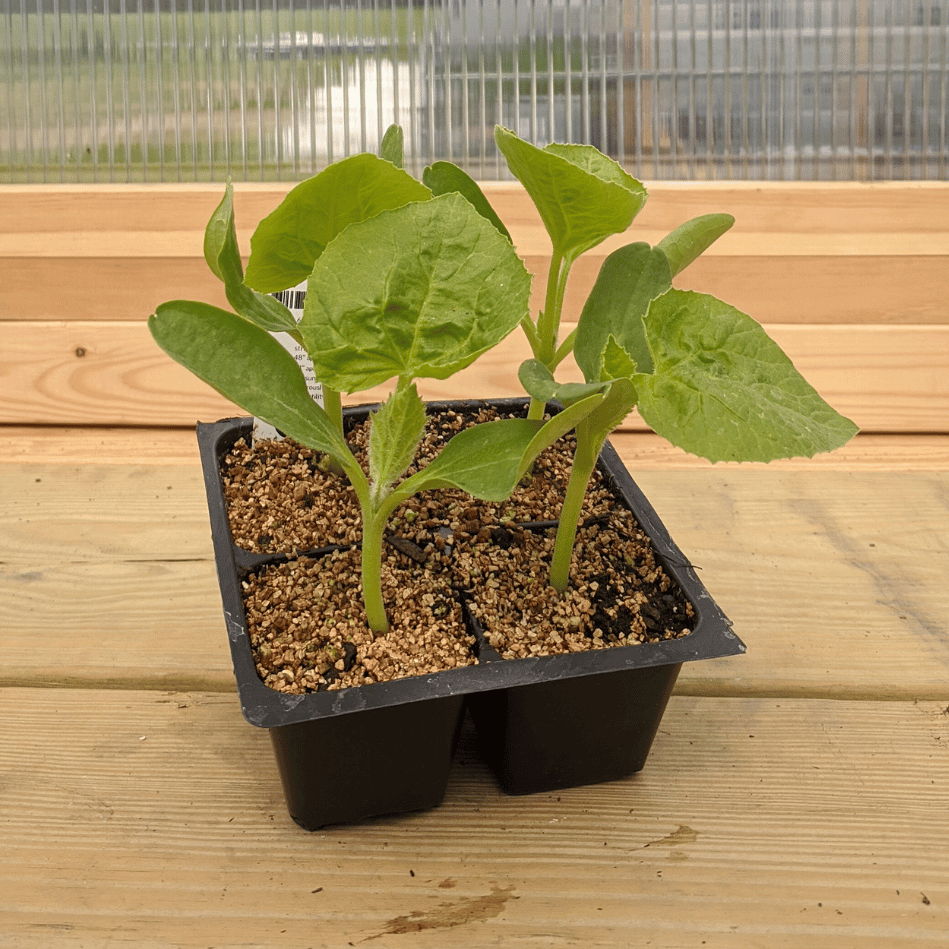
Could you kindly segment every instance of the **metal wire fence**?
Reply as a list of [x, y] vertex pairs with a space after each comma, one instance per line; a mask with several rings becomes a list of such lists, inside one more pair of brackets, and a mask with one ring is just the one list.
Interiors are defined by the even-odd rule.
[[644, 179], [944, 179], [949, 171], [949, 0], [355, 0], [2, 0], [0, 37], [0, 182], [297, 180], [350, 153], [377, 148], [386, 127], [396, 121], [404, 127], [410, 171], [439, 158], [453, 159], [479, 178], [506, 177], [491, 135], [498, 122], [540, 145], [553, 140], [592, 143]]

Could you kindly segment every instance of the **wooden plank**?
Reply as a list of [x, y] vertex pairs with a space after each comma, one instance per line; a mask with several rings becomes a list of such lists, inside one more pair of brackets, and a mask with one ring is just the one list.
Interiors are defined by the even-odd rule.
[[206, 550], [204, 560], [134, 560], [115, 557], [111, 559], [56, 560], [53, 555], [41, 562], [12, 564], [0, 563], [0, 626], [3, 630], [4, 665], [0, 670], [0, 684], [136, 689], [194, 689], [233, 693], [235, 686], [214, 564]]
[[[905, 233], [945, 235], [949, 194], [949, 185], [942, 182], [662, 182], [646, 182], [650, 197], [633, 226], [666, 233], [693, 216], [724, 211], [734, 215], [741, 228], [748, 232], [818, 235], [822, 233], [899, 235]], [[150, 184], [144, 185], [0, 185], [0, 198], [9, 211], [0, 225], [0, 235], [59, 234], [90, 234], [115, 232], [117, 222], [129, 232], [203, 231], [210, 215], [224, 193], [222, 184]], [[234, 186], [235, 215], [238, 227], [251, 230], [261, 218], [273, 210], [294, 184], [238, 182]], [[518, 182], [481, 182], [482, 188], [508, 227], [517, 231], [537, 228], [539, 221], [536, 209]]]
[[920, 436], [910, 435], [859, 435], [844, 447], [833, 452], [820, 454], [811, 459], [799, 458], [777, 460], [766, 465], [727, 463], [712, 463], [684, 452], [653, 433], [622, 431], [613, 434], [610, 441], [633, 473], [650, 470], [691, 469], [728, 469], [751, 470], [756, 469], [816, 471], [849, 471], [949, 471], [949, 435]]
[[[0, 424], [189, 425], [241, 412], [159, 351], [142, 322], [15, 322], [0, 322], [0, 369], [6, 384], [0, 399]], [[771, 325], [768, 332], [786, 350], [805, 377], [833, 405], [867, 431], [932, 433], [945, 432], [949, 416], [949, 324], [921, 326], [812, 326], [802, 325]], [[516, 376], [519, 364], [531, 354], [522, 333], [516, 332], [474, 365], [447, 380], [420, 380], [419, 388], [424, 398], [482, 398], [524, 395]], [[374, 401], [385, 397], [387, 387], [379, 387], [352, 398], [352, 402]], [[566, 380], [581, 378], [575, 366], [566, 362], [559, 373]], [[634, 415], [626, 427], [645, 428]]]
[[[682, 550], [749, 647], [745, 656], [684, 667], [678, 688], [702, 694], [764, 694], [942, 698], [949, 675], [949, 637], [943, 617], [949, 612], [949, 476], [944, 472], [899, 473], [809, 470], [638, 470], [628, 457], [633, 473]], [[47, 465], [3, 465], [4, 502], [0, 508], [0, 626], [4, 631], [4, 660], [0, 682], [122, 685], [132, 681], [172, 687], [180, 675], [187, 686], [202, 675], [206, 688], [228, 688], [229, 659], [214, 572], [201, 474], [197, 466]], [[195, 671], [185, 672], [185, 660], [194, 661]]]
[[197, 465], [173, 466], [72, 464], [3, 465], [3, 501], [0, 512], [0, 564], [24, 564], [138, 561], [187, 562], [210, 558], [210, 531], [201, 468]]
[[949, 573], [949, 477], [943, 472], [901, 473], [715, 469], [708, 471], [640, 471], [634, 475], [671, 534], [749, 648], [746, 656], [685, 667], [679, 686], [707, 694], [734, 694], [745, 689], [768, 695], [821, 694], [885, 697], [912, 694], [911, 682], [926, 683], [927, 695], [935, 698], [949, 670], [949, 632], [943, 619], [949, 609], [949, 589], [943, 580]]
[[0, 696], [0, 819], [5, 827], [0, 906], [7, 941], [25, 949], [177, 946], [186, 949], [231, 945], [299, 947], [363, 945], [485, 948], [502, 944], [542, 949], [557, 945], [602, 947], [661, 946], [810, 949], [862, 949], [942, 946], [949, 928], [946, 754], [949, 736], [945, 704], [673, 698], [646, 767], [639, 775], [612, 784], [524, 797], [502, 797], [464, 734], [443, 806], [430, 812], [305, 833], [287, 818], [266, 735], [242, 723], [234, 697], [196, 693], [87, 692], [14, 689]]
[[[676, 279], [677, 287], [712, 293], [764, 323], [863, 323], [916, 324], [949, 322], [949, 256], [843, 256], [831, 255], [787, 257], [738, 256], [700, 258]], [[220, 282], [208, 271], [197, 244], [192, 258], [40, 257], [29, 259], [0, 258], [0, 320], [145, 320], [158, 304], [170, 299], [193, 299], [228, 308]], [[595, 253], [580, 259], [571, 271], [564, 312], [570, 320], [577, 318], [598, 274], [603, 258]], [[528, 256], [524, 263], [535, 276], [531, 312], [541, 309], [549, 256]]]
[[67, 258], [49, 256], [26, 260], [0, 258], [0, 320], [83, 321], [146, 320], [162, 302], [174, 299], [195, 300], [230, 309], [220, 281], [210, 272], [203, 257], [134, 259], [117, 257]]
[[[842, 256], [949, 256], [949, 234], [908, 231], [855, 233], [780, 233], [743, 229], [732, 230], [705, 253], [710, 257], [759, 255], [776, 257], [829, 255]], [[204, 231], [203, 224], [201, 230], [131, 231], [120, 229], [104, 231], [45, 231], [32, 233], [0, 234], [0, 256], [15, 260], [40, 257], [75, 258], [95, 257], [138, 258], [153, 256], [172, 258], [193, 256], [195, 247], [200, 247]], [[600, 258], [635, 240], [656, 244], [666, 236], [667, 231], [638, 225], [628, 231], [606, 238], [596, 251]], [[550, 253], [550, 241], [546, 231], [539, 226], [509, 229], [520, 253], [529, 256]], [[252, 229], [237, 229], [238, 240], [244, 253], [249, 246]]]
[[[152, 466], [200, 464], [194, 428], [102, 428], [0, 425], [0, 464], [23, 464], [52, 463], [70, 465], [93, 464], [128, 464], [130, 458]], [[949, 471], [949, 435], [894, 435], [860, 434], [843, 448], [808, 459], [801, 458], [776, 460], [766, 467], [773, 469], [870, 470], [892, 471], [897, 470]], [[714, 466], [708, 461], [686, 453], [651, 432], [620, 431], [613, 434], [611, 441], [631, 470], [698, 468], [757, 468], [766, 466], [723, 463]]]

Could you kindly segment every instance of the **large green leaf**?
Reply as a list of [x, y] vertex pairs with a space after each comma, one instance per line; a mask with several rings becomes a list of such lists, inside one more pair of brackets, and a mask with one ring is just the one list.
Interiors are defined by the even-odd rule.
[[667, 258], [663, 252], [644, 243], [632, 243], [616, 250], [605, 259], [593, 288], [585, 304], [577, 327], [574, 351], [576, 361], [588, 382], [600, 381], [604, 355], [610, 335], [631, 356], [640, 372], [652, 372], [652, 357], [644, 336], [643, 319], [651, 301], [670, 287], [672, 276]]
[[300, 329], [320, 380], [341, 392], [360, 391], [394, 378], [445, 378], [465, 367], [511, 332], [528, 311], [530, 276], [511, 245], [459, 194], [448, 194], [382, 214], [347, 229], [323, 252], [310, 277]]
[[411, 463], [424, 431], [426, 423], [425, 405], [413, 384], [394, 391], [382, 406], [370, 416], [369, 458], [370, 478], [374, 501], [380, 500], [387, 492], [390, 485], [401, 475]]
[[424, 169], [422, 179], [423, 183], [429, 188], [434, 196], [456, 192], [462, 194], [485, 219], [491, 222], [500, 233], [510, 241], [510, 234], [494, 210], [478, 183], [459, 167], [451, 162], [439, 161]]
[[227, 311], [202, 303], [187, 301], [172, 301], [161, 305], [149, 319], [148, 326], [157, 344], [174, 359], [216, 390], [251, 414], [267, 422], [309, 447], [328, 453], [339, 461], [352, 480], [355, 472], [353, 456], [322, 408], [313, 401], [299, 366], [285, 348], [266, 331]]
[[553, 144], [540, 149], [520, 139], [514, 133], [498, 126], [495, 131], [495, 139], [511, 171], [524, 186], [536, 206], [551, 239], [555, 253], [567, 259], [574, 259], [609, 236], [626, 230], [647, 199], [647, 191], [641, 183], [627, 174], [620, 166], [591, 146]]
[[228, 181], [223, 199], [212, 215], [205, 231], [204, 254], [210, 269], [224, 283], [226, 296], [238, 314], [267, 330], [273, 332], [288, 331], [295, 332], [297, 325], [292, 315], [284, 305], [269, 295], [263, 295], [252, 290], [243, 283], [243, 268], [237, 241], [234, 214], [232, 185]]
[[673, 277], [684, 269], [697, 258], [720, 237], [730, 229], [734, 223], [734, 218], [728, 214], [708, 214], [694, 218], [681, 225], [660, 241], [657, 246], [668, 258]]
[[841, 447], [857, 432], [857, 427], [827, 404], [794, 367], [790, 359], [751, 317], [708, 295], [672, 289], [652, 302], [643, 324], [654, 357], [655, 373], [634, 376], [639, 409], [646, 422], [675, 445], [713, 461], [770, 461], [777, 458], [812, 455]]
[[296, 186], [273, 212], [261, 221], [251, 239], [251, 253], [245, 277], [247, 285], [264, 292], [279, 291], [296, 285], [308, 277], [314, 265], [329, 243], [349, 225], [372, 217], [382, 211], [429, 199], [431, 195], [427, 188], [390, 162], [369, 154], [360, 154], [335, 163], [316, 176]]

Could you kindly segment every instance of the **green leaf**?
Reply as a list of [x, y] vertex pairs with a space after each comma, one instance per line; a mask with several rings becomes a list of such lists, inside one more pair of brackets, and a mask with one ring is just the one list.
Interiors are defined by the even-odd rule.
[[664, 238], [657, 246], [668, 258], [673, 278], [695, 260], [719, 238], [733, 226], [735, 218], [728, 214], [707, 214], [695, 218], [681, 225]]
[[572, 430], [602, 404], [605, 397], [603, 392], [598, 392], [573, 402], [562, 411], [553, 415], [536, 434], [522, 457], [518, 470], [518, 481], [525, 475], [539, 455], [558, 440]]
[[427, 188], [390, 162], [369, 154], [361, 154], [340, 161], [292, 189], [277, 209], [261, 221], [251, 239], [251, 253], [245, 277], [247, 285], [264, 292], [279, 291], [296, 285], [307, 278], [327, 245], [349, 225], [366, 220], [385, 210], [401, 207], [412, 202], [427, 201], [431, 196]]
[[384, 135], [380, 150], [381, 158], [389, 162], [399, 169], [404, 167], [404, 136], [401, 126], [394, 124], [389, 126]]
[[601, 374], [604, 379], [611, 379], [632, 378], [638, 371], [636, 364], [628, 352], [619, 345], [611, 333], [603, 354]]
[[521, 181], [537, 208], [550, 236], [555, 254], [571, 260], [602, 242], [606, 237], [626, 230], [646, 201], [647, 192], [641, 183], [627, 174], [620, 166], [591, 146], [551, 144], [542, 150], [520, 139], [513, 133], [499, 126], [495, 129], [495, 139], [512, 173]]
[[522, 363], [518, 371], [519, 380], [527, 393], [534, 399], [544, 403], [553, 400], [568, 404], [587, 397], [595, 393], [603, 392], [607, 384], [602, 382], [588, 383], [558, 383], [549, 369], [537, 359], [529, 359]]
[[521, 470], [521, 463], [534, 438], [543, 426], [543, 422], [524, 419], [504, 419], [483, 423], [463, 430], [453, 437], [430, 464], [400, 484], [392, 496], [408, 497], [420, 490], [455, 487], [483, 500], [500, 501], [508, 497], [517, 485]]
[[639, 393], [639, 409], [644, 419], [658, 433], [685, 450], [713, 461], [769, 461], [779, 458], [812, 455], [841, 447], [857, 432], [857, 427], [830, 407], [796, 370], [788, 357], [752, 318], [711, 296], [672, 289], [651, 303], [644, 325], [655, 363], [655, 374], [636, 376], [633, 381]]
[[390, 486], [410, 465], [425, 428], [426, 422], [425, 406], [414, 384], [395, 390], [383, 405], [371, 415], [369, 442], [369, 462], [371, 489], [377, 501], [387, 493]]
[[455, 164], [445, 161], [438, 161], [423, 170], [422, 182], [429, 188], [434, 196], [456, 192], [464, 196], [485, 219], [491, 222], [506, 239], [511, 240], [510, 233], [496, 213], [477, 182]]
[[320, 380], [343, 392], [361, 391], [396, 377], [407, 379], [423, 377], [443, 379], [468, 365], [512, 331], [528, 311], [530, 277], [513, 248], [462, 196], [451, 193], [382, 214], [347, 229], [331, 244], [317, 262], [310, 277], [300, 329]]
[[630, 379], [620, 378], [613, 381], [601, 404], [594, 409], [584, 423], [592, 435], [597, 453], [605, 440], [614, 429], [621, 424], [637, 404], [638, 392]]
[[254, 292], [243, 284], [243, 268], [237, 241], [233, 205], [233, 189], [229, 180], [224, 197], [210, 219], [205, 232], [204, 253], [210, 269], [223, 281], [227, 298], [238, 314], [270, 332], [296, 331], [297, 325], [292, 315], [286, 307], [274, 298]]
[[242, 266], [237, 248], [236, 235], [234, 227], [233, 194], [232, 182], [228, 179], [224, 197], [213, 213], [205, 230], [204, 243], [204, 255], [210, 269], [221, 281], [226, 283], [229, 273], [233, 273], [235, 253], [238, 270], [240, 269], [239, 279], [242, 279]]
[[457, 433], [429, 465], [399, 485], [392, 497], [406, 498], [421, 490], [454, 487], [484, 500], [501, 501], [508, 497], [539, 454], [572, 429], [601, 403], [603, 394], [597, 394], [578, 402], [544, 422], [524, 419], [507, 419], [479, 424]]
[[610, 254], [603, 262], [600, 272], [581, 313], [574, 348], [575, 360], [588, 381], [598, 381], [609, 336], [614, 336], [616, 343], [633, 359], [640, 372], [652, 372], [652, 357], [645, 338], [642, 320], [652, 300], [671, 286], [671, 272], [665, 253], [640, 242], [624, 246]]
[[147, 323], [156, 343], [174, 359], [231, 401], [309, 447], [328, 453], [340, 462], [352, 480], [358, 467], [346, 444], [320, 406], [313, 401], [299, 366], [285, 348], [266, 331], [227, 311], [202, 303], [187, 301], [172, 301], [159, 306]]

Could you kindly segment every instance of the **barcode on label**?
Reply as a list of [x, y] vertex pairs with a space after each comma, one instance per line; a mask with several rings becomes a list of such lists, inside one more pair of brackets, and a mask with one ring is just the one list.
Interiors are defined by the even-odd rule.
[[291, 289], [275, 292], [273, 295], [277, 300], [289, 309], [294, 310], [303, 308], [307, 290]]

